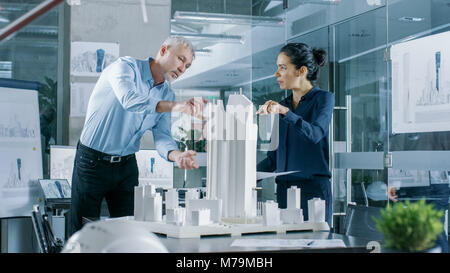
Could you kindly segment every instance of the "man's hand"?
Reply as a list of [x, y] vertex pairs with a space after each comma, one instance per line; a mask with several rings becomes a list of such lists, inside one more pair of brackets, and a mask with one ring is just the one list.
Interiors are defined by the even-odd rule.
[[289, 110], [289, 108], [285, 107], [274, 101], [270, 100], [263, 105], [262, 105], [256, 113], [257, 114], [281, 114], [285, 115]]
[[185, 101], [180, 102], [176, 102], [172, 109], [172, 112], [182, 112], [189, 115], [193, 116], [199, 119], [203, 120], [203, 112], [204, 106], [208, 101], [202, 98], [192, 98], [192, 99]]
[[394, 187], [389, 187], [388, 192], [388, 196], [389, 200], [394, 201], [392, 202], [397, 202], [398, 200], [397, 201], [398, 195], [397, 197], [396, 191]]
[[177, 166], [181, 169], [185, 169], [190, 170], [199, 168], [199, 167], [194, 158], [197, 154], [195, 151], [190, 150], [183, 152], [175, 150], [170, 152], [168, 156], [169, 160], [176, 162]]

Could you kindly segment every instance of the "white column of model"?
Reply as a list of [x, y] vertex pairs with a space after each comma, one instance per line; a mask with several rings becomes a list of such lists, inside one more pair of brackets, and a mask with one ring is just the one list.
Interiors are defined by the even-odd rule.
[[224, 110], [222, 101], [210, 104], [208, 108], [208, 122], [209, 124], [207, 134], [208, 145], [207, 198], [212, 199], [223, 199], [223, 204], [222, 216], [226, 218], [242, 218], [244, 219], [256, 217], [256, 195], [253, 190], [256, 186], [256, 159], [257, 125], [253, 123], [253, 104], [248, 98], [241, 94], [229, 95], [226, 111]]

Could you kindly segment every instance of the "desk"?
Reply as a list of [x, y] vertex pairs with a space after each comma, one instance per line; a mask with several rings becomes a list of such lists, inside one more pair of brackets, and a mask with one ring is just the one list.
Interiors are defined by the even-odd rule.
[[[319, 252], [323, 253], [332, 252], [339, 252], [344, 253], [353, 252], [369, 252], [366, 247], [369, 240], [365, 240], [365, 239], [328, 232], [329, 231], [323, 232], [322, 231], [316, 232], [306, 231], [308, 232], [291, 232], [284, 234], [254, 234], [242, 236], [220, 236], [182, 239], [174, 238], [168, 238], [162, 235], [158, 235], [159, 239], [171, 253], [207, 253], [240, 252]], [[235, 239], [341, 239], [348, 248], [317, 249], [319, 248], [298, 248], [276, 247], [232, 247], [231, 244]]]
[[[156, 234], [158, 238], [170, 253], [221, 253], [270, 252], [308, 252], [331, 253], [353, 253], [370, 252], [367, 248], [367, 244], [370, 240], [358, 237], [348, 236], [327, 231], [295, 231], [297, 232], [277, 233], [263, 233], [247, 234], [240, 236], [207, 236], [199, 238], [177, 238], [167, 237], [164, 235]], [[235, 239], [313, 239], [341, 239], [347, 247], [335, 248], [323, 248], [275, 247], [236, 247], [231, 245]], [[84, 222], [93, 222], [98, 221], [97, 219], [84, 218]], [[109, 219], [109, 221], [123, 221], [124, 218]]]

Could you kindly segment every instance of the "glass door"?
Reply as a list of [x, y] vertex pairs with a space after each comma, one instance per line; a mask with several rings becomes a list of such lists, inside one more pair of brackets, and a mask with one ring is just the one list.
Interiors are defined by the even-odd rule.
[[333, 129], [333, 155], [332, 159], [333, 173], [333, 209], [337, 231], [341, 229], [343, 217], [346, 213], [348, 203], [366, 206], [384, 206], [387, 202], [387, 185], [386, 180], [387, 174], [385, 162], [386, 155], [385, 150], [388, 132], [388, 104], [387, 83], [388, 76], [386, 50], [387, 46], [386, 17], [387, 10], [385, 4], [370, 5], [368, 0], [354, 16], [347, 18], [339, 16], [339, 7], [330, 7], [337, 15], [341, 21], [330, 26], [330, 34], [332, 47], [334, 51], [332, 74], [333, 80], [331, 85], [335, 92], [336, 100]]

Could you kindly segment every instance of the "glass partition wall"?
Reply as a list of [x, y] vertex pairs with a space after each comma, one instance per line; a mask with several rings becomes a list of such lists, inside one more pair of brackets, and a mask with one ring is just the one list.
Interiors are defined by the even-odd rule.
[[444, 229], [448, 235], [447, 211], [448, 207], [450, 190], [449, 186], [450, 154], [450, 46], [450, 1], [402, 1], [393, 1], [389, 8], [389, 20], [388, 31], [390, 55], [389, 62], [390, 68], [389, 79], [389, 111], [391, 124], [388, 136], [388, 144], [385, 150], [392, 160], [387, 172], [388, 191], [390, 200], [416, 200], [424, 198], [437, 209], [445, 211], [444, 218]]
[[[334, 231], [342, 231], [342, 220], [350, 203], [366, 206], [383, 207], [394, 200], [387, 193], [395, 191], [399, 200], [425, 197], [429, 200], [438, 200], [441, 208], [448, 207], [448, 191], [450, 131], [450, 89], [448, 48], [450, 28], [450, 2], [445, 0], [426, 1], [414, 0], [368, 0], [326, 1], [318, 0], [260, 1], [232, 1], [226, 0], [207, 5], [200, 1], [190, 1], [191, 7], [184, 1], [172, 1], [172, 3], [182, 2], [187, 11], [202, 13], [201, 21], [186, 20], [188, 14], [176, 11], [177, 4], [173, 5], [172, 32], [191, 33], [197, 48], [197, 58], [191, 70], [173, 85], [179, 99], [185, 96], [202, 96], [210, 100], [221, 99], [226, 103], [228, 95], [241, 89], [252, 101], [257, 108], [269, 99], [280, 101], [290, 94], [290, 90], [280, 90], [275, 77], [277, 55], [284, 44], [291, 42], [304, 42], [311, 46], [324, 48], [328, 53], [328, 65], [321, 70], [317, 85], [334, 93], [336, 98], [335, 109], [330, 132], [330, 166], [332, 173]], [[274, 178], [263, 180], [260, 185], [263, 189], [259, 197], [261, 201], [275, 198]], [[258, 162], [266, 157], [270, 141], [260, 135], [258, 139]], [[230, 40], [241, 40], [237, 44]]]
[[[176, 100], [184, 100], [194, 97], [202, 97], [212, 103], [221, 100], [226, 105], [229, 94], [241, 92], [249, 98], [252, 97], [251, 83], [252, 79], [252, 31], [255, 23], [252, 14], [252, 0], [230, 0], [226, 1], [220, 0], [209, 1], [199, 0], [192, 1], [178, 0], [172, 0], [171, 35], [183, 36], [189, 39], [193, 44], [196, 56], [191, 67], [172, 85], [176, 95]], [[172, 114], [172, 134], [178, 143], [181, 150], [190, 149], [199, 152], [200, 169], [187, 171], [174, 167], [174, 187], [183, 188], [199, 187], [204, 189], [206, 185], [206, 141], [203, 134], [204, 125], [201, 120], [190, 117], [184, 114]], [[269, 20], [260, 20], [261, 24], [277, 24]]]

